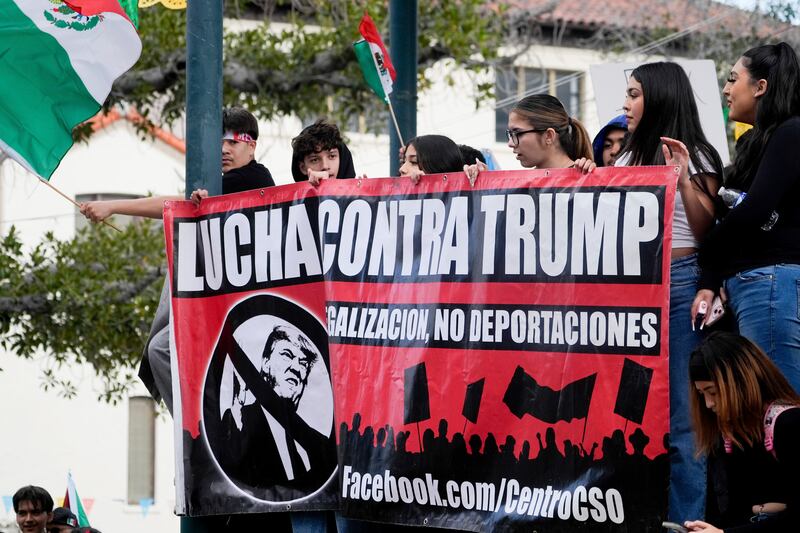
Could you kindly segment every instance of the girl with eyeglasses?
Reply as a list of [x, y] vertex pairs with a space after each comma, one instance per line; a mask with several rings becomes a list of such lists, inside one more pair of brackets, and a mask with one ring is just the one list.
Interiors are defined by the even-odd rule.
[[710, 492], [708, 522], [696, 520], [684, 523], [690, 531], [708, 533], [737, 532], [787, 532], [800, 530], [800, 491], [796, 488], [800, 474], [800, 397], [777, 367], [759, 347], [746, 338], [734, 333], [716, 332], [708, 336], [691, 355], [689, 367], [691, 412], [700, 454], [708, 455]]
[[561, 102], [555, 97], [545, 94], [538, 94], [525, 97], [516, 104], [509, 114], [507, 134], [508, 144], [523, 167], [543, 169], [550, 168], [569, 168], [577, 158], [592, 158], [591, 140], [586, 130], [578, 120], [569, 116]]
[[[615, 162], [615, 166], [674, 165], [682, 163], [683, 172], [678, 180], [673, 213], [672, 235], [669, 331], [670, 421], [670, 468], [669, 519], [674, 522], [704, 516], [705, 488], [705, 462], [695, 457], [690, 420], [686, 382], [689, 356], [700, 341], [702, 332], [687, 317], [697, 290], [700, 271], [697, 262], [697, 251], [701, 242], [715, 222], [714, 202], [722, 173], [722, 164], [718, 154], [703, 133], [691, 83], [682, 67], [676, 63], [658, 62], [639, 65], [630, 75], [623, 108], [628, 124], [629, 138]], [[681, 160], [676, 152], [687, 155]]]
[[[591, 140], [584, 126], [576, 119], [569, 116], [561, 102], [555, 97], [545, 94], [528, 95], [517, 103], [510, 111], [506, 133], [509, 146], [522, 166], [526, 168], [546, 169], [551, 168], [569, 168], [574, 166], [577, 159], [591, 164], [593, 155]], [[477, 161], [467, 161], [464, 170], [473, 185], [479, 173], [487, 170], [486, 165]]]

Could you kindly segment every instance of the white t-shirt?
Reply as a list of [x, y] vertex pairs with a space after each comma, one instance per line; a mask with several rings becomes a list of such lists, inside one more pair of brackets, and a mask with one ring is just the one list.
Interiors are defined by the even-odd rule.
[[[673, 216], [673, 229], [672, 248], [698, 248], [699, 244], [690, 228], [681, 194], [677, 189], [677, 180], [675, 183], [676, 191]], [[631, 152], [626, 152], [615, 161], [614, 166], [619, 167], [630, 166]], [[689, 175], [692, 176], [699, 174], [691, 159], [688, 164]], [[700, 155], [704, 167], [711, 168], [712, 166], [705, 156]]]

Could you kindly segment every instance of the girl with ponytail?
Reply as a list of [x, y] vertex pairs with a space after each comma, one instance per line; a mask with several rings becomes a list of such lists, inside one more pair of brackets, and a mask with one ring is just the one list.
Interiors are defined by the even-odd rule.
[[[593, 151], [591, 140], [584, 126], [575, 118], [569, 116], [561, 102], [555, 97], [545, 94], [536, 94], [528, 96], [517, 102], [510, 112], [506, 133], [509, 146], [522, 166], [526, 168], [546, 169], [551, 168], [570, 168], [575, 166], [576, 160], [581, 160], [587, 166], [592, 163]], [[486, 171], [488, 166], [478, 161], [465, 161], [464, 172], [473, 185], [480, 172]]]
[[508, 144], [524, 168], [570, 168], [576, 159], [583, 158], [591, 159], [593, 152], [590, 137], [581, 123], [576, 119], [569, 116], [561, 102], [555, 97], [545, 94], [538, 94], [525, 97], [514, 106], [509, 115], [507, 134]]

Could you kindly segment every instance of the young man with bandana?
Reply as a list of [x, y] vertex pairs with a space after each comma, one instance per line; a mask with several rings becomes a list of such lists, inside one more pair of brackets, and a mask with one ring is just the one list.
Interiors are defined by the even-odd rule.
[[[258, 136], [258, 124], [256, 118], [248, 111], [239, 107], [234, 107], [223, 110], [222, 165], [222, 193], [227, 194], [272, 186], [275, 184], [269, 171], [266, 167], [255, 161], [255, 152]], [[155, 196], [144, 198], [85, 202], [80, 207], [81, 213], [93, 222], [100, 222], [115, 214], [153, 218], [162, 218], [164, 201], [173, 200], [184, 200], [184, 196]], [[199, 204], [199, 199], [209, 196], [205, 189], [200, 189], [192, 193], [192, 200]]]
[[[243, 108], [234, 107], [223, 110], [222, 161], [222, 192], [226, 194], [274, 186], [274, 182], [267, 168], [255, 161], [255, 151], [258, 135], [258, 124], [256, 118]], [[163, 400], [172, 414], [172, 396], [169, 339], [169, 285], [165, 282], [159, 303], [144, 350], [139, 372], [140, 378], [156, 401]], [[184, 200], [184, 196], [159, 196], [146, 198], [88, 202], [81, 205], [81, 213], [94, 222], [99, 222], [112, 215], [118, 214], [162, 219], [164, 202], [170, 200]], [[205, 189], [198, 189], [192, 193], [192, 200], [197, 204], [209, 194]]]
[[[223, 178], [222, 183], [222, 193], [227, 194], [268, 187], [275, 185], [272, 176], [267, 168], [255, 160], [255, 150], [258, 137], [258, 125], [255, 117], [243, 108], [234, 107], [224, 110], [223, 115], [222, 163]], [[208, 193], [203, 188], [192, 193], [192, 200], [198, 203], [200, 198], [208, 197]]]
[[254, 116], [243, 108], [235, 107], [223, 111], [222, 165], [223, 177], [223, 194], [238, 192], [271, 186], [275, 185], [272, 176], [267, 168], [255, 160], [255, 150], [258, 137], [258, 125]]

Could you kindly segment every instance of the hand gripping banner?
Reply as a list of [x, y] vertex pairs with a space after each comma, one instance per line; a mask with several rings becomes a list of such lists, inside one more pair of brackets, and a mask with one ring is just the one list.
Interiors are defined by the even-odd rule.
[[208, 199], [197, 209], [185, 202], [169, 203], [164, 215], [172, 287], [179, 443], [179, 510], [193, 515], [340, 508], [346, 516], [367, 520], [481, 531], [641, 531], [657, 527], [665, 511], [667, 478], [669, 254], [676, 174], [672, 167], [598, 169], [586, 177], [573, 170], [492, 172], [481, 176], [472, 188], [462, 174], [425, 176], [417, 186], [404, 179], [329, 180], [317, 187], [297, 184]]

